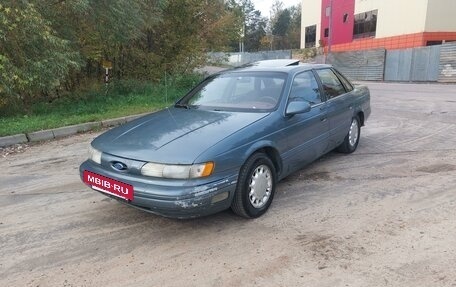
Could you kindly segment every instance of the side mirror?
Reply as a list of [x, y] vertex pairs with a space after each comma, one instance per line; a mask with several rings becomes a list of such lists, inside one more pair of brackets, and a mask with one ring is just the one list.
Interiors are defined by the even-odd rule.
[[297, 114], [305, 113], [310, 111], [311, 109], [310, 103], [306, 101], [293, 101], [289, 102], [286, 110], [286, 114], [287, 116], [291, 116]]

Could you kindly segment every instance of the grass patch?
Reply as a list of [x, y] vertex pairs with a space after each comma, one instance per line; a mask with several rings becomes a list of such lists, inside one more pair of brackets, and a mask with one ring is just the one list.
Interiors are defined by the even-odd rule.
[[164, 82], [154, 84], [141, 82], [127, 81], [110, 84], [107, 90], [104, 86], [95, 87], [92, 91], [82, 92], [76, 92], [49, 102], [44, 101], [35, 103], [27, 114], [22, 111], [1, 111], [0, 122], [0, 136], [4, 136], [66, 126], [76, 124], [113, 118], [130, 115], [154, 111], [170, 105], [180, 98], [203, 78], [199, 75], [188, 75], [167, 79], [166, 86]]

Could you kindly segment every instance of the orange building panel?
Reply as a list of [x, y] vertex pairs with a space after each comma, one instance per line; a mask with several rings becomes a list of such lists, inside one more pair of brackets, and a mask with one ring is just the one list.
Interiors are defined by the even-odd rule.
[[[411, 34], [377, 39], [375, 38], [371, 38], [357, 39], [350, 43], [345, 43], [336, 45], [332, 45], [332, 51], [345, 51], [362, 50], [382, 48], [389, 49], [389, 50], [411, 48], [417, 47], [426, 46], [428, 41], [456, 41], [456, 32], [425, 32], [423, 33], [417, 33]], [[325, 52], [327, 52], [327, 47], [325, 47]]]

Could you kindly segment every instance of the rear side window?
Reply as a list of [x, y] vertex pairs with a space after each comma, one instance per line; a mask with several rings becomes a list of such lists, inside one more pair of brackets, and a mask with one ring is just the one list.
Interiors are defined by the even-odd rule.
[[344, 86], [346, 91], [349, 92], [353, 90], [354, 89], [352, 85], [339, 71], [335, 70], [334, 70], [338, 77], [340, 79]]
[[316, 104], [321, 102], [320, 92], [319, 87], [314, 75], [310, 70], [305, 72], [301, 73], [296, 76], [293, 81], [292, 88], [290, 94], [290, 101], [295, 100], [303, 100], [308, 102], [311, 104]]
[[339, 79], [334, 72], [330, 69], [320, 69], [315, 71], [317, 72], [317, 73], [320, 78], [323, 88], [324, 91], [328, 100], [338, 96], [345, 93], [346, 92], [344, 87]]

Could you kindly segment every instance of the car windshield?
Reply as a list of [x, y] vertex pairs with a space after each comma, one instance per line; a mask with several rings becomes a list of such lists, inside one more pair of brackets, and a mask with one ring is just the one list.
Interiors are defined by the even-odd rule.
[[278, 103], [283, 89], [287, 74], [278, 72], [232, 72], [210, 77], [204, 81], [176, 104], [176, 107], [198, 108], [220, 110], [234, 110], [251, 112], [254, 111], [269, 111], [274, 109]]

